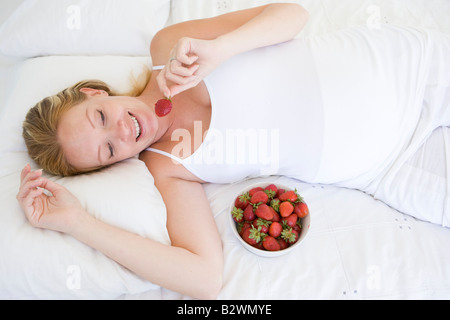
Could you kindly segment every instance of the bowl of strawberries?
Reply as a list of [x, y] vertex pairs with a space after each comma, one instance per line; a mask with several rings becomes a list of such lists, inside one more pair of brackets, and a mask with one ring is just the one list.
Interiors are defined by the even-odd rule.
[[274, 257], [283, 255], [288, 253], [295, 249], [305, 238], [310, 228], [310, 218], [309, 209], [305, 201], [296, 190], [284, 185], [283, 184], [257, 184], [251, 185], [242, 190], [233, 201], [230, 208], [230, 218], [231, 228], [243, 246], [251, 252], [264, 257]]

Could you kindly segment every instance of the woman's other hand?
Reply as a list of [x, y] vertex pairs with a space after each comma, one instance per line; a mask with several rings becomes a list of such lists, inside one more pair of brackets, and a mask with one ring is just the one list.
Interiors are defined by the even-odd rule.
[[[70, 233], [74, 227], [76, 222], [82, 215], [86, 213], [78, 199], [65, 188], [54, 182], [42, 177], [42, 170], [35, 171], [31, 171], [31, 167], [28, 165], [22, 170], [21, 177], [21, 183], [19, 191], [16, 197], [28, 220], [33, 227], [47, 229], [66, 233]], [[52, 193], [49, 196], [48, 192]]]
[[219, 49], [217, 41], [211, 40], [202, 40], [184, 37], [182, 37], [171, 51], [170, 59], [157, 77], [158, 84], [161, 91], [167, 98], [171, 98], [180, 93], [196, 86], [207, 76], [224, 61]]

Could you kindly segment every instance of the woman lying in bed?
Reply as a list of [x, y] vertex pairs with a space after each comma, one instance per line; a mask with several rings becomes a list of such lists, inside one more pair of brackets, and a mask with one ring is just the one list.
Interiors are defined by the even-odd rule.
[[[41, 102], [30, 111], [24, 124], [24, 135], [31, 157], [47, 172], [58, 175], [72, 175], [96, 170], [139, 154], [152, 174], [167, 207], [167, 226], [172, 243], [170, 247], [105, 224], [91, 216], [70, 192], [26, 166], [22, 173], [20, 190], [17, 197], [32, 226], [66, 233], [94, 248], [151, 282], [192, 297], [215, 298], [221, 288], [223, 262], [220, 238], [201, 183], [230, 183], [254, 176], [272, 174], [291, 176], [312, 183], [330, 183], [360, 189], [373, 194], [389, 188], [390, 179], [415, 153], [435, 130], [445, 130], [450, 123], [449, 103], [445, 101], [445, 90], [431, 93], [426, 84], [430, 78], [438, 89], [448, 87], [450, 65], [443, 66], [444, 56], [449, 54], [450, 42], [446, 36], [406, 28], [388, 27], [373, 29], [364, 26], [317, 38], [293, 40], [307, 22], [308, 14], [301, 6], [294, 4], [272, 4], [208, 19], [185, 22], [161, 30], [152, 40], [151, 51], [154, 70], [144, 91], [136, 97], [115, 95], [107, 85], [99, 81], [85, 81]], [[427, 208], [443, 216], [448, 195], [438, 186]], [[165, 96], [171, 98], [174, 108], [166, 117], [155, 115], [155, 103]], [[422, 209], [398, 206], [398, 209], [413, 215]], [[429, 94], [436, 98], [433, 105], [422, 103]], [[53, 193], [49, 197], [43, 189]]]

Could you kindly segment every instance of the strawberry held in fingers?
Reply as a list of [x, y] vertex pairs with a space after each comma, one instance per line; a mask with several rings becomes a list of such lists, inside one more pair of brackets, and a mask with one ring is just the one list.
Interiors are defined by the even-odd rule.
[[155, 105], [155, 112], [158, 117], [163, 117], [168, 115], [171, 111], [173, 106], [172, 102], [170, 98], [165, 98], [157, 101], [157, 102]]

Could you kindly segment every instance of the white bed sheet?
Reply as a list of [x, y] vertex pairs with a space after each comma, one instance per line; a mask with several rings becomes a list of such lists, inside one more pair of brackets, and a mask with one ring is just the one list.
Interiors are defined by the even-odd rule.
[[[254, 179], [231, 185], [219, 185], [209, 184], [205, 187], [222, 239], [225, 262], [224, 286], [217, 299], [258, 299], [262, 300], [297, 299], [450, 299], [450, 252], [447, 247], [450, 240], [450, 230], [432, 224], [416, 220], [400, 213], [368, 195], [358, 191], [330, 186], [306, 184], [286, 177], [267, 177]], [[311, 213], [311, 228], [305, 241], [294, 251], [284, 256], [276, 258], [262, 258], [247, 251], [236, 238], [230, 227], [228, 212], [230, 204], [241, 190], [252, 183], [277, 183], [296, 187], [309, 205]], [[149, 291], [143, 294], [122, 296], [121, 299], [153, 299], [159, 295], [163, 299], [190, 299], [162, 288], [162, 291]]]
[[[446, 299], [450, 299], [450, 230], [406, 216], [361, 192], [332, 186], [312, 185], [284, 177], [272, 177], [255, 179], [229, 185], [206, 184], [205, 187], [222, 240], [225, 262], [224, 285], [218, 299]], [[310, 207], [312, 220], [309, 236], [294, 252], [279, 258], [262, 258], [254, 255], [243, 248], [232, 233], [229, 225], [228, 210], [230, 203], [242, 188], [255, 182], [278, 183], [297, 187]], [[404, 0], [386, 1], [378, 0], [368, 1], [298, 0], [311, 12], [311, 22], [300, 36], [322, 33], [361, 23], [370, 24], [375, 27], [380, 23], [396, 23], [428, 27], [450, 33], [450, 0]], [[177, 22], [193, 18], [204, 17], [265, 3], [270, 1], [244, 0], [172, 0], [171, 22]], [[190, 299], [167, 289], [156, 288], [136, 294], [122, 294], [118, 299]], [[10, 73], [3, 73], [1, 83], [11, 82]], [[0, 184], [4, 183], [8, 177], [1, 177]]]

